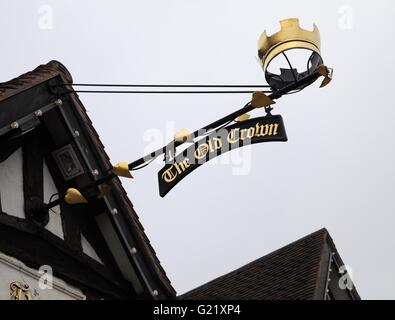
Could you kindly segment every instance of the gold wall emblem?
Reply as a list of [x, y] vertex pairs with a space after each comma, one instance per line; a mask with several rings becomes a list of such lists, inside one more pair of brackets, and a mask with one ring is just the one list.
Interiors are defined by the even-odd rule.
[[30, 290], [29, 285], [25, 284], [21, 282], [15, 281], [10, 284], [10, 292], [11, 300], [32, 300], [32, 296]]

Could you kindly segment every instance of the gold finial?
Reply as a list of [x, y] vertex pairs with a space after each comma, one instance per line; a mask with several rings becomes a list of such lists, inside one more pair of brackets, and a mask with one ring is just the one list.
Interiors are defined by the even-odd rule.
[[87, 203], [87, 201], [81, 193], [80, 191], [74, 188], [69, 188], [71, 189], [68, 189], [64, 198], [65, 202], [70, 205], [77, 204]]
[[331, 69], [322, 64], [317, 67], [317, 71], [320, 75], [324, 77], [324, 79], [321, 84], [321, 88], [326, 86], [332, 81], [333, 75], [333, 69]]
[[191, 134], [189, 130], [184, 128], [179, 131], [175, 133], [174, 138], [175, 141], [178, 142], [182, 143], [187, 142], [192, 142], [193, 140], [191, 136]]
[[243, 114], [235, 119], [236, 122], [243, 122], [249, 119], [250, 117], [250, 115], [246, 113], [247, 114]]
[[260, 108], [269, 106], [276, 103], [272, 100], [272, 99], [265, 94], [265, 93], [257, 91], [258, 92], [254, 92], [253, 95], [252, 99], [251, 104], [254, 108]]
[[129, 170], [129, 166], [127, 162], [120, 162], [113, 167], [112, 172], [118, 176], [124, 177], [127, 178], [133, 178]]

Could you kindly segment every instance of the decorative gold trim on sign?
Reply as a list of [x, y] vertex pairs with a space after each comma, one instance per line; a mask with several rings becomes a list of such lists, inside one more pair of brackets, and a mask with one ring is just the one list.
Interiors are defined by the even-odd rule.
[[127, 178], [133, 178], [129, 170], [129, 166], [127, 162], [120, 162], [113, 167], [112, 172], [118, 176], [124, 177]]
[[253, 95], [251, 103], [254, 108], [260, 108], [265, 107], [276, 103], [269, 97], [262, 92], [254, 92]]
[[193, 140], [191, 136], [191, 134], [189, 130], [184, 128], [179, 131], [175, 133], [174, 138], [175, 141], [178, 142], [182, 143], [187, 142], [192, 142]]
[[317, 67], [317, 72], [324, 77], [324, 79], [321, 84], [320, 87], [321, 88], [326, 86], [332, 81], [333, 77], [333, 69], [331, 69], [322, 64]]
[[248, 120], [250, 117], [250, 115], [246, 113], [247, 114], [244, 114], [235, 119], [236, 122], [242, 122]]
[[71, 189], [68, 189], [66, 194], [64, 198], [65, 202], [70, 205], [77, 204], [87, 203], [87, 201], [80, 192], [80, 191], [74, 188], [69, 188]]

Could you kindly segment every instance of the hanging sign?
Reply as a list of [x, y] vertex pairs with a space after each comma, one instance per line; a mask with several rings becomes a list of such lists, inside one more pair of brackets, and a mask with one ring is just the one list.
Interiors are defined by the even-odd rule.
[[287, 141], [286, 133], [282, 117], [279, 115], [260, 117], [234, 124], [213, 132], [195, 143], [176, 156], [170, 161], [158, 172], [159, 188], [160, 196], [163, 197], [176, 185], [189, 174], [203, 164], [220, 155], [232, 150], [251, 144], [266, 142], [283, 142]]

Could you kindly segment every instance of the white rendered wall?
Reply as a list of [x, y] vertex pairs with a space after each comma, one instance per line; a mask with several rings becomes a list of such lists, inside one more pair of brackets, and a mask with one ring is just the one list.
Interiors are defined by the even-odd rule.
[[[11, 300], [10, 289], [10, 284], [16, 281], [29, 285], [30, 292], [33, 300], [81, 300], [85, 299], [85, 295], [78, 289], [69, 285], [60, 279], [53, 277], [52, 286], [51, 290], [48, 281], [46, 286], [40, 285], [39, 281], [43, 274], [36, 270], [27, 267], [21, 262], [16, 259], [0, 253], [0, 300]], [[47, 279], [51, 279], [48, 276]]]
[[89, 256], [98, 262], [102, 264], [103, 264], [102, 260], [99, 257], [96, 252], [86, 238], [81, 233], [81, 243], [83, 251], [83, 253]]
[[[10, 215], [25, 219], [24, 206], [23, 181], [23, 158], [22, 149], [20, 148], [10, 156], [10, 157], [0, 164], [0, 192], [2, 211]], [[54, 210], [49, 212], [50, 218], [46, 229], [62, 239], [64, 238], [63, 233], [62, 224], [59, 205], [52, 209]], [[58, 192], [51, 176], [45, 163], [44, 164], [44, 201], [48, 202], [51, 195]]]
[[2, 211], [10, 215], [17, 216], [15, 217], [25, 218], [24, 209], [23, 180], [23, 164], [22, 149], [20, 148], [15, 152], [6, 160], [0, 164], [0, 193], [1, 199]]

